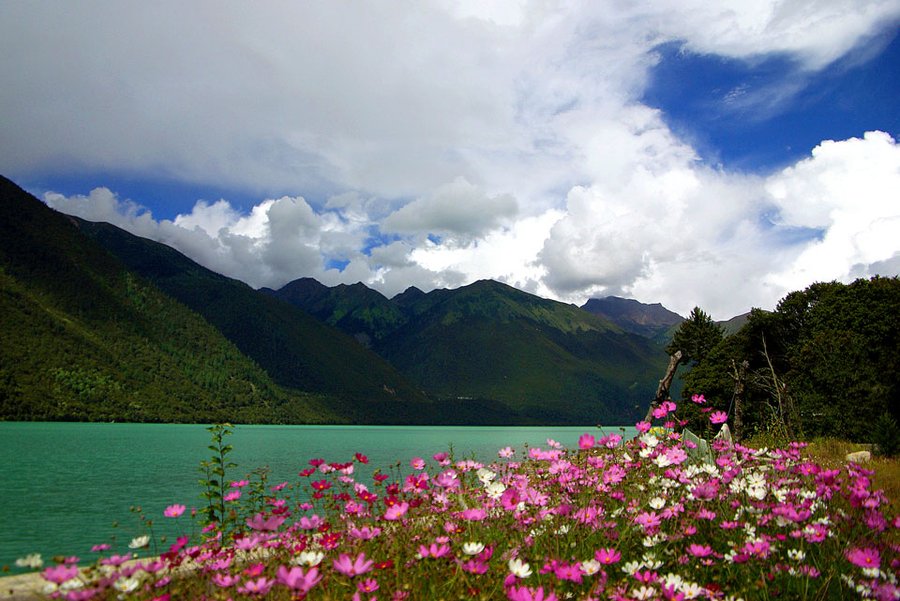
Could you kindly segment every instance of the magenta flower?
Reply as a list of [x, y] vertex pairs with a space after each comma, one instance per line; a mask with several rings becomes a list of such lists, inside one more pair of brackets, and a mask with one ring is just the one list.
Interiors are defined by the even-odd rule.
[[46, 568], [42, 573], [42, 577], [46, 580], [57, 584], [61, 584], [78, 576], [78, 566], [58, 565], [56, 566]]
[[378, 581], [372, 578], [368, 578], [358, 583], [358, 588], [360, 592], [365, 593], [369, 593], [377, 591], [379, 587]]
[[613, 548], [604, 548], [595, 552], [595, 559], [602, 564], [609, 565], [616, 563], [621, 560], [621, 553]]
[[242, 494], [240, 490], [234, 490], [227, 493], [223, 496], [224, 501], [229, 502], [234, 501], [240, 498]]
[[248, 518], [246, 521], [247, 526], [253, 530], [268, 531], [275, 531], [282, 525], [285, 520], [285, 516], [274, 516], [266, 517], [264, 513], [257, 513], [252, 518]]
[[212, 577], [213, 583], [222, 588], [229, 588], [237, 584], [240, 580], [240, 576], [236, 575], [231, 575], [220, 573], [215, 573]]
[[846, 553], [846, 556], [849, 561], [855, 565], [864, 568], [880, 568], [880, 555], [876, 548], [867, 547], [865, 548], [853, 548]]
[[178, 517], [184, 513], [186, 506], [179, 504], [174, 504], [167, 507], [164, 511], [164, 516], [167, 517], [174, 518]]
[[298, 591], [303, 595], [307, 594], [310, 589], [322, 579], [317, 567], [312, 567], [305, 571], [299, 567], [294, 567], [288, 568], [282, 565], [277, 569], [277, 579], [279, 583], [293, 590]]
[[438, 545], [437, 543], [431, 543], [431, 546], [420, 545], [418, 549], [419, 555], [423, 558], [440, 558], [449, 554], [450, 549], [447, 544]]
[[710, 422], [713, 424], [719, 424], [723, 423], [727, 421], [728, 417], [727, 413], [720, 411], [715, 411], [710, 416]]
[[635, 424], [635, 428], [641, 433], [645, 433], [649, 431], [651, 427], [651, 423], [646, 421], [642, 421]]
[[423, 470], [426, 465], [424, 460], [420, 457], [415, 457], [409, 461], [412, 468], [418, 470]]
[[275, 580], [269, 579], [265, 577], [261, 577], [255, 580], [248, 580], [242, 586], [238, 587], [238, 591], [246, 595], [263, 596], [267, 595], [269, 591], [275, 583]]
[[699, 395], [695, 394], [691, 396], [691, 401], [697, 404], [703, 404], [707, 401], [706, 400], [703, 394]]
[[516, 587], [512, 586], [507, 591], [507, 598], [511, 601], [558, 601], [554, 593], [551, 591], [545, 594], [543, 587], [539, 587], [535, 589], [528, 587]]
[[704, 545], [693, 543], [688, 546], [688, 552], [695, 557], [702, 558], [712, 555], [713, 551], [709, 545]]
[[384, 519], [390, 521], [396, 521], [405, 515], [409, 508], [409, 504], [406, 502], [401, 502], [387, 508], [384, 515]]
[[333, 565], [336, 570], [342, 574], [351, 578], [358, 575], [364, 574], [370, 571], [375, 563], [371, 560], [367, 560], [364, 552], [361, 552], [353, 561], [348, 554], [341, 554], [338, 558], [333, 561]]
[[580, 436], [578, 442], [579, 448], [584, 450], [593, 448], [596, 442], [595, 437], [590, 434], [586, 433]]

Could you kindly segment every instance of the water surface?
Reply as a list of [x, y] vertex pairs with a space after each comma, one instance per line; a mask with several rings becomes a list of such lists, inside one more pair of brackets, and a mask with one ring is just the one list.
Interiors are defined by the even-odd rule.
[[[118, 551], [125, 552], [130, 539], [146, 531], [130, 507], [138, 505], [154, 520], [157, 533], [172, 537], [192, 528], [185, 516], [176, 521], [161, 517], [168, 504], [181, 503], [191, 507], [201, 507], [198, 463], [209, 457], [209, 434], [203, 425], [159, 424], [34, 423], [0, 422], [0, 566], [13, 564], [16, 558], [37, 551], [47, 560], [54, 555], [77, 555], [84, 559], [91, 559], [90, 546], [110, 541]], [[405, 473], [411, 471], [407, 462], [416, 455], [429, 459], [435, 453], [452, 449], [456, 459], [473, 457], [483, 461], [495, 461], [497, 450], [509, 444], [521, 457], [526, 446], [546, 446], [546, 438], [553, 438], [568, 447], [576, 447], [579, 434], [588, 431], [599, 435], [597, 428], [575, 427], [357, 426], [241, 426], [226, 440], [235, 447], [230, 457], [239, 466], [228, 475], [237, 480], [256, 468], [266, 466], [270, 469], [270, 482], [297, 481], [297, 473], [314, 456], [337, 462], [349, 461], [357, 451], [370, 458], [369, 471], [400, 462]], [[605, 432], [618, 432], [620, 428], [607, 428]]]

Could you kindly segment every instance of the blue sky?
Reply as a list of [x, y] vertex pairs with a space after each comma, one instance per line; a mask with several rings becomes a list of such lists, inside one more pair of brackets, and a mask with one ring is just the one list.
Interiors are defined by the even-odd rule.
[[663, 304], [685, 315], [695, 304], [724, 319], [755, 306], [771, 308], [785, 293], [817, 281], [896, 274], [900, 268], [900, 164], [898, 102], [900, 87], [900, 0], [834, 4], [808, 0], [711, 3], [689, 0], [629, 6], [614, 2], [554, 3], [508, 0], [491, 2], [429, 2], [296, 4], [91, 2], [74, 7], [50, 2], [0, 3], [0, 171], [58, 210], [112, 223], [168, 244], [212, 269], [255, 285], [277, 287], [295, 278], [312, 276], [327, 284], [363, 282], [391, 296], [411, 285], [427, 290], [491, 277], [543, 296], [580, 304], [591, 296], [620, 295]]

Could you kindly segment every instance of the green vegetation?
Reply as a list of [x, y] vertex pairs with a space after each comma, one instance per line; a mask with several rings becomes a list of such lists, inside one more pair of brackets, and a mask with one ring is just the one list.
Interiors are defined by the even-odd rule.
[[[876, 277], [868, 280], [860, 279], [848, 285], [837, 283], [819, 283], [786, 296], [772, 313], [753, 309], [745, 325], [734, 335], [721, 340], [700, 358], [695, 367], [684, 376], [684, 399], [702, 392], [718, 409], [731, 410], [735, 428], [747, 436], [763, 431], [781, 438], [831, 436], [862, 442], [877, 442], [880, 451], [894, 454], [900, 444], [896, 423], [900, 417], [900, 374], [897, 370], [900, 357], [900, 279]], [[702, 423], [700, 409], [694, 406], [694, 421]]]

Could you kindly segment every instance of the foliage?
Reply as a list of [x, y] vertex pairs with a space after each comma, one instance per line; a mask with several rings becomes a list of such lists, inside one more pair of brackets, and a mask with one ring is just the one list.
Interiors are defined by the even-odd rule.
[[[715, 443], [711, 462], [690, 458], [695, 449], [676, 431], [638, 423], [642, 435], [628, 442], [611, 433], [598, 438], [586, 432], [570, 450], [549, 439], [547, 448], [501, 449], [490, 465], [437, 452], [430, 462], [414, 457], [403, 470], [400, 464], [372, 473], [362, 452], [337, 463], [313, 457], [295, 480], [264, 488], [264, 504], [243, 501], [249, 480], [230, 483], [229, 510], [236, 516], [231, 526], [208, 527], [200, 538], [181, 537], [161, 557], [128, 563], [114, 548], [94, 565], [79, 569], [76, 558], [64, 559], [41, 573], [51, 594], [100, 599], [168, 601], [172, 599], [498, 599], [519, 600], [594, 599], [822, 599], [855, 596], [896, 598], [900, 517], [884, 493], [871, 487], [871, 473], [854, 464], [831, 470], [808, 459], [800, 442], [783, 449], [759, 450], [723, 442]], [[172, 504], [164, 513], [167, 519], [183, 519], [184, 505]], [[674, 405], [662, 408], [661, 419], [676, 421]], [[150, 541], [136, 538], [131, 547], [145, 548]]]
[[210, 459], [200, 462], [200, 470], [205, 478], [199, 481], [204, 488], [201, 495], [207, 502], [207, 506], [202, 511], [202, 525], [220, 524], [223, 528], [227, 526], [226, 493], [227, 488], [226, 473], [238, 465], [226, 459], [233, 449], [231, 445], [225, 443], [225, 437], [230, 436], [234, 429], [229, 423], [211, 425], [207, 429], [211, 434], [211, 444], [207, 447], [212, 453]]
[[724, 338], [724, 329], [714, 322], [710, 316], [697, 306], [691, 312], [687, 319], [680, 323], [671, 342], [665, 350], [669, 355], [673, 355], [678, 351], [682, 351], [682, 362], [686, 364], [693, 363], [698, 363], [704, 360], [709, 354]]
[[875, 277], [869, 280], [861, 279], [846, 285], [834, 282], [814, 284], [806, 289], [786, 295], [772, 313], [754, 309], [741, 330], [717, 344], [684, 378], [683, 399], [689, 399], [701, 389], [719, 410], [736, 411], [733, 402], [738, 383], [744, 388], [740, 402], [745, 435], [782, 428], [785, 436], [836, 436], [853, 440], [874, 442], [874, 426], [885, 412], [894, 420], [900, 419], [900, 373], [896, 368], [900, 361], [900, 279]]

